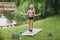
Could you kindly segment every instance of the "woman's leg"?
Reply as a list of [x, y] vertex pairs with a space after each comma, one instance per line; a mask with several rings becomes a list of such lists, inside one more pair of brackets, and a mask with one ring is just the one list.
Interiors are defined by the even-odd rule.
[[28, 19], [28, 24], [29, 28], [28, 26], [29, 30], [31, 26], [31, 20]]
[[33, 20], [28, 20], [29, 27], [29, 31], [32, 32], [33, 28]]
[[31, 29], [33, 29], [33, 20], [31, 20]]

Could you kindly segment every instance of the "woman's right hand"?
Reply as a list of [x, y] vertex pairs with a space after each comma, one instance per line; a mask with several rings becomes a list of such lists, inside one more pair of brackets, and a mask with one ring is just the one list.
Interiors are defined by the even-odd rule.
[[26, 14], [22, 14], [26, 16], [28, 15]]

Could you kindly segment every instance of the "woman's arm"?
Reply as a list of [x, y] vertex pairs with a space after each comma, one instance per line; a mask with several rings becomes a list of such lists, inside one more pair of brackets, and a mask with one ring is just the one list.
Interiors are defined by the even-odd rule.
[[34, 16], [36, 16], [35, 12], [35, 8], [34, 10], [33, 8]]
[[27, 14], [22, 14], [26, 16], [28, 15], [28, 11]]
[[35, 14], [35, 10], [34, 12], [34, 16], [38, 16], [42, 14]]
[[38, 16], [39, 15], [35, 14], [35, 8], [34, 10], [34, 16]]

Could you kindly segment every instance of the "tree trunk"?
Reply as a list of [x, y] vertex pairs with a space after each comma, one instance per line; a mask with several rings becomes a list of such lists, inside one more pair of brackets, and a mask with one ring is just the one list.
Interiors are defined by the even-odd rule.
[[57, 14], [59, 13], [59, 0], [54, 0], [54, 13]]

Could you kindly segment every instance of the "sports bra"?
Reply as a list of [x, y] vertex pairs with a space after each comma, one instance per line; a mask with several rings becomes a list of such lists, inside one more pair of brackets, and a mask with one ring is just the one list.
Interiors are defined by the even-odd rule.
[[28, 10], [28, 14], [33, 14], [34, 13], [33, 10]]

